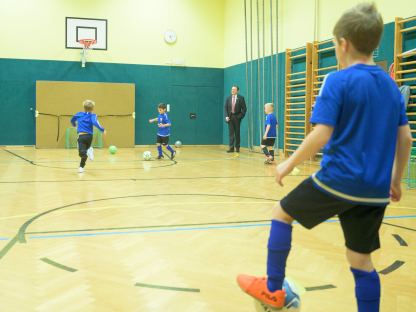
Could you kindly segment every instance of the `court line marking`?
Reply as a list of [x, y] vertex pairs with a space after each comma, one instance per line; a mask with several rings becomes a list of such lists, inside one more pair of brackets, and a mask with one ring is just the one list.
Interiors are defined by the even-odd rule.
[[77, 270], [77, 269], [67, 266], [50, 259], [46, 257], [42, 258], [40, 260], [48, 264], [60, 269], [70, 272], [76, 272]]
[[[242, 228], [265, 227], [270, 227], [270, 221], [267, 223], [247, 224], [211, 226], [191, 227], [178, 227], [166, 225], [166, 228], [162, 229], [158, 228], [151, 228], [139, 230], [127, 231], [111, 231], [107, 232], [103, 231], [90, 233], [63, 234], [51, 235], [30, 235], [28, 239], [50, 239], [57, 238], [80, 237], [107, 236], [112, 235], [126, 235], [137, 234], [174, 232], [191, 231], [220, 230], [218, 229], [238, 229]], [[416, 214], [411, 216], [388, 216], [384, 219], [411, 219], [416, 218]], [[332, 223], [339, 222], [339, 219], [329, 219], [323, 223]], [[294, 222], [294, 224], [298, 224], [298, 222]]]
[[[65, 210], [57, 212], [57, 214], [62, 214], [70, 212], [89, 211], [96, 211], [112, 209], [120, 209], [120, 207], [110, 206], [112, 207], [91, 207], [72, 209]], [[251, 204], [270, 204], [270, 202], [241, 202], [235, 203], [237, 202], [223, 201], [219, 201], [217, 202], [198, 202], [198, 205], [211, 204], [244, 204], [242, 205]], [[196, 205], [192, 202], [176, 202], [174, 203], [160, 203], [152, 205], [153, 204], [147, 204], [148, 207], [156, 205], [159, 206], [177, 206]], [[0, 221], [13, 219], [17, 219], [27, 217], [31, 217], [37, 215], [37, 213], [33, 213], [31, 214], [26, 214], [10, 216], [0, 218]], [[130, 208], [132, 207], [127, 207]]]
[[416, 231], [416, 229], [412, 228], [399, 225], [389, 223], [385, 222], [382, 222], [383, 224], [399, 228], [408, 230], [412, 231]]
[[395, 260], [391, 265], [380, 271], [379, 270], [379, 274], [387, 275], [388, 274], [398, 269], [403, 265], [405, 264], [405, 262], [400, 260]]
[[398, 242], [400, 246], [405, 246], [407, 247], [408, 245], [406, 241], [398, 234], [392, 234], [392, 235]]
[[[270, 222], [271, 220], [267, 219], [265, 220], [248, 220], [236, 221], [214, 222], [199, 223], [183, 224], [161, 225], [146, 225], [142, 226], [120, 227], [109, 227], [105, 228], [85, 229], [58, 230], [25, 232], [28, 234], [52, 234], [63, 233], [86, 232], [99, 232], [104, 231], [127, 230], [134, 230], [149, 229], [166, 228], [191, 227], [197, 228], [199, 226], [221, 225], [224, 226], [231, 224], [242, 224], [255, 223], [259, 226], [270, 226], [270, 223], [264, 224], [257, 224], [263, 222]], [[395, 219], [404, 217], [407, 218], [416, 218], [416, 216], [410, 215], [412, 216], [385, 216], [384, 219]], [[332, 218], [325, 221], [324, 223], [340, 222], [338, 218]], [[299, 224], [296, 220], [293, 224]]]
[[216, 222], [196, 223], [186, 224], [164, 225], [149, 225], [141, 226], [121, 227], [101, 228], [83, 229], [61, 230], [42, 231], [26, 232], [26, 234], [51, 234], [63, 233], [86, 232], [95, 232], [104, 231], [127, 230], [151, 229], [164, 228], [190, 227], [203, 226], [215, 225], [238, 224], [245, 224], [265, 222], [270, 222], [270, 220], [245, 220], [243, 221], [234, 221]]
[[[270, 201], [276, 201], [279, 199], [274, 199], [233, 195], [215, 194], [204, 194], [198, 193], [196, 194], [151, 194], [135, 195], [123, 196], [108, 198], [104, 198], [74, 203], [62, 206], [45, 211], [31, 218], [21, 225], [17, 233], [7, 244], [7, 245], [0, 250], [0, 260], [6, 255], [17, 242], [22, 243], [26, 243], [26, 229], [36, 220], [47, 214], [52, 213], [59, 210], [77, 205], [88, 203], [110, 200], [128, 198], [167, 196], [196, 196], [219, 197], [254, 199]], [[258, 225], [244, 225], [215, 227], [218, 228], [226, 228], [239, 227], [239, 228], [251, 226], [270, 226], [269, 222], [268, 224]], [[169, 231], [192, 230], [192, 228], [180, 229], [150, 230], [153, 232]], [[416, 218], [416, 214], [415, 216], [398, 216], [386, 217], [392, 219]], [[103, 233], [91, 233], [85, 234], [79, 234], [76, 236], [94, 236], [103, 235]], [[108, 232], [104, 235], [114, 235], [118, 232]], [[134, 232], [120, 232], [120, 234], [134, 234]], [[338, 222], [338, 220], [327, 220], [327, 222]], [[199, 230], [204, 229], [212, 229], [212, 227], [208, 227], [204, 228], [200, 228]], [[144, 231], [135, 231], [139, 233]], [[46, 237], [38, 237], [42, 239]], [[198, 231], [198, 228], [194, 229]], [[56, 238], [56, 234], [53, 238]]]
[[328, 285], [315, 286], [309, 287], [305, 287], [306, 292], [307, 291], [311, 291], [324, 290], [336, 288], [336, 286], [332, 284], [326, 284]]
[[163, 290], [179, 291], [186, 292], [192, 292], [199, 293], [200, 291], [200, 289], [196, 288], [187, 288], [177, 287], [158, 285], [149, 284], [143, 283], [138, 283], [140, 282], [136, 283], [135, 282], [135, 286], [146, 288], [149, 288]]
[[[4, 184], [27, 183], [59, 183], [82, 182], [100, 182], [123, 181], [144, 181], [167, 180], [187, 180], [210, 179], [227, 179], [250, 178], [274, 178], [274, 176], [203, 176], [201, 177], [171, 177], [149, 178], [131, 178], [109, 179], [92, 179], [86, 180], [88, 179], [58, 180], [43, 180], [35, 181], [37, 180], [15, 181], [0, 181], [0, 184]], [[308, 175], [296, 175], [299, 176], [310, 176]]]
[[99, 202], [109, 200], [128, 198], [148, 197], [167, 196], [196, 196], [219, 197], [237, 198], [252, 199], [265, 200], [276, 201], [276, 199], [272, 199], [256, 197], [240, 196], [235, 195], [213, 194], [206, 194], [200, 193], [192, 194], [172, 194], [151, 194], [133, 195], [113, 197], [97, 199], [69, 204], [48, 210], [38, 214], [34, 216], [21, 225], [17, 233], [7, 244], [7, 245], [0, 250], [0, 260], [4, 257], [17, 242], [22, 243], [26, 243], [26, 231], [29, 226], [35, 221], [43, 216], [60, 210], [66, 208], [87, 203]]
[[[29, 164], [40, 167], [45, 168], [59, 169], [66, 170], [74, 170], [74, 168], [61, 167], [53, 166], [49, 166], [40, 164], [32, 160], [30, 160], [16, 153], [9, 150], [3, 148], [2, 150], [29, 163]], [[148, 168], [133, 167], [133, 168], [103, 168], [97, 169], [99, 168], [90, 168], [87, 170], [92, 171], [98, 171], [103, 170], [107, 171], [109, 170], [113, 171], [126, 170], [144, 170]], [[153, 167], [150, 169], [154, 169], [161, 168], [176, 165], [178, 161], [169, 159], [171, 163], [164, 165]]]

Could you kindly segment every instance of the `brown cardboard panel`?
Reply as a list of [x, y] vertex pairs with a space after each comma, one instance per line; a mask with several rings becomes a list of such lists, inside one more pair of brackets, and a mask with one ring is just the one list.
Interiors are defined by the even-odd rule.
[[[133, 114], [135, 107], [135, 85], [126, 83], [73, 82], [47, 81], [36, 81], [36, 109], [40, 114], [36, 120], [36, 148], [63, 148], [65, 145], [65, 133], [67, 128], [71, 126], [69, 117], [76, 113], [83, 110], [82, 102], [87, 99], [93, 100], [96, 104], [94, 112], [99, 116], [99, 121], [106, 129], [108, 133], [104, 141], [104, 146], [113, 145], [120, 147], [134, 147], [134, 138], [135, 132]], [[48, 114], [57, 115], [61, 117], [44, 115], [42, 114]], [[58, 133], [58, 122], [59, 124], [59, 137], [57, 141]], [[104, 116], [106, 115], [119, 115], [117, 116]]]

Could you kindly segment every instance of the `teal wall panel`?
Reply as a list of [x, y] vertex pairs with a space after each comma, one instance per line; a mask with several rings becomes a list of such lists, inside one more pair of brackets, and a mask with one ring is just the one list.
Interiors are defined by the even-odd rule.
[[[182, 68], [163, 66], [99, 63], [88, 63], [86, 68], [81, 68], [79, 62], [0, 59], [0, 145], [35, 145], [35, 121], [33, 111], [36, 107], [35, 98], [35, 82], [39, 80], [132, 83], [136, 85], [136, 110], [135, 144], [154, 144], [156, 129], [148, 123], [148, 119], [157, 115], [157, 104], [163, 102], [171, 104], [172, 117], [172, 141], [184, 138], [189, 129], [179, 125], [184, 117], [189, 115], [189, 107], [182, 105], [184, 101], [192, 102], [204, 115], [203, 122], [210, 127], [210, 131], [205, 131], [202, 137], [182, 142], [186, 144], [221, 144], [222, 120], [221, 110], [223, 94], [224, 69], [187, 67]], [[188, 93], [179, 93], [174, 89], [178, 85], [188, 87]], [[193, 93], [193, 88], [199, 89]]]
[[[284, 105], [285, 99], [284, 95], [285, 89], [284, 85], [285, 81], [285, 53], [279, 53], [278, 56], [277, 88], [274, 89], [274, 95], [278, 90], [278, 100], [274, 99], [273, 102], [278, 103], [277, 116], [279, 125], [278, 138], [278, 147], [283, 149], [284, 132], [283, 134], [284, 114]], [[258, 78], [262, 84], [262, 67], [263, 61], [260, 59], [260, 77], [258, 77], [257, 70], [257, 61], [252, 61], [253, 73], [252, 77], [253, 83], [252, 103], [253, 111], [253, 128], [254, 136], [253, 145], [257, 147], [260, 143], [260, 137], [259, 132], [261, 128], [260, 126], [264, 124], [264, 115], [259, 113], [259, 106], [262, 101], [259, 102], [257, 87]], [[247, 100], [246, 73], [246, 64], [244, 63], [229, 67], [224, 69], [224, 100], [229, 94], [232, 84], [238, 84], [240, 87], [240, 93], [246, 97], [246, 101], [249, 107], [250, 96]], [[383, 36], [379, 45], [378, 56], [374, 59], [377, 61], [387, 61], [388, 66], [393, 62], [394, 52], [394, 23], [385, 24]], [[242, 146], [247, 147], [249, 134], [248, 124], [247, 120], [244, 120], [241, 129]], [[335, 64], [333, 54], [329, 53], [322, 60], [322, 66], [330, 66]], [[266, 74], [265, 85], [270, 85], [270, 65], [269, 58], [265, 58], [265, 70]], [[228, 129], [226, 124], [223, 129], [223, 144], [228, 144]], [[270, 87], [266, 92], [265, 102], [271, 100]], [[248, 78], [250, 81], [250, 68], [251, 64], [249, 61], [248, 66]], [[274, 62], [273, 68], [276, 72], [275, 61], [275, 54], [273, 58]], [[260, 95], [261, 101], [263, 98], [262, 91]], [[301, 70], [301, 66], [295, 70]]]

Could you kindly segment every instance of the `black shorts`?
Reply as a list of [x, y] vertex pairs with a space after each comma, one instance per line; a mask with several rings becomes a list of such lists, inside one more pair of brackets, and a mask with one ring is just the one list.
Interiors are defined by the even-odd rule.
[[265, 139], [262, 139], [261, 144], [262, 145], [269, 147], [273, 147], [275, 143], [275, 138], [269, 138]]
[[157, 135], [157, 143], [160, 144], [164, 145], [168, 145], [169, 141], [169, 136], [161, 136]]
[[380, 247], [379, 234], [379, 229], [383, 220], [385, 210], [387, 205], [373, 206], [356, 204], [341, 200], [322, 191], [316, 188], [311, 177], [302, 182], [302, 183], [281, 200], [280, 204], [284, 211], [306, 228], [310, 229], [332, 217], [338, 215], [344, 235], [346, 247], [356, 252], [368, 254]]

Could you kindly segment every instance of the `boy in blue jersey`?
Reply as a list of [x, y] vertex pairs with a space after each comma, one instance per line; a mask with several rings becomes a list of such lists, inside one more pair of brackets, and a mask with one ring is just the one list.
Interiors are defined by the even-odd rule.
[[262, 139], [261, 146], [262, 150], [266, 157], [265, 164], [271, 164], [274, 160], [274, 147], [276, 136], [277, 121], [274, 112], [274, 103], [266, 103], [264, 106], [264, 110], [266, 114], [265, 131]]
[[373, 50], [378, 46], [383, 30], [383, 21], [374, 4], [362, 3], [345, 12], [334, 28], [334, 40], [337, 58], [343, 70], [327, 75], [317, 99], [311, 120], [316, 126], [293, 155], [277, 167], [276, 182], [282, 186], [282, 179], [298, 165], [313, 156], [324, 147], [321, 169], [294, 189], [275, 206], [268, 243], [267, 278], [239, 275], [237, 280], [242, 290], [268, 306], [277, 309], [284, 307], [285, 291], [282, 286], [285, 276], [286, 261], [291, 247], [292, 233], [292, 223], [295, 219], [303, 226], [310, 229], [337, 214], [344, 234], [347, 258], [355, 281], [355, 294], [359, 312], [379, 312], [380, 298], [380, 280], [371, 260], [371, 253], [380, 247], [379, 230], [389, 200], [398, 201], [401, 197], [401, 180], [404, 168], [408, 160], [412, 141], [410, 129], [407, 121], [403, 99], [396, 84], [382, 69], [375, 65], [372, 56]]
[[79, 155], [81, 159], [79, 170], [79, 173], [83, 173], [87, 158], [94, 159], [93, 150], [91, 146], [93, 137], [93, 126], [97, 127], [99, 130], [105, 134], [105, 130], [98, 121], [96, 114], [92, 113], [94, 109], [95, 102], [86, 99], [83, 103], [84, 108], [84, 112], [79, 112], [74, 115], [71, 119], [71, 123], [74, 127], [77, 126]]
[[166, 112], [167, 110], [166, 104], [160, 103], [158, 106], [158, 110], [159, 114], [157, 118], [151, 119], [148, 121], [151, 123], [156, 122], [158, 123], [157, 140], [158, 159], [164, 158], [162, 151], [162, 145], [168, 149], [171, 154], [171, 160], [173, 160], [177, 152], [168, 144], [169, 142], [170, 131], [171, 123]]

